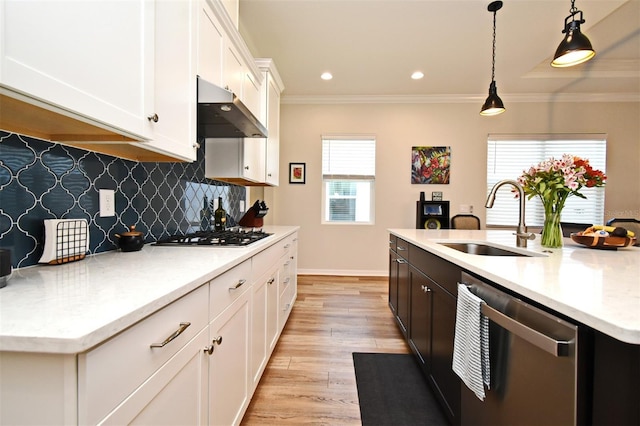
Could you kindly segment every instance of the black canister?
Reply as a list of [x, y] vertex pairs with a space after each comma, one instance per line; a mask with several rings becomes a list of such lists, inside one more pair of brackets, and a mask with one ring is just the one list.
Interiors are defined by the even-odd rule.
[[0, 249], [0, 289], [6, 286], [10, 276], [12, 272], [11, 255], [11, 251], [7, 249]]

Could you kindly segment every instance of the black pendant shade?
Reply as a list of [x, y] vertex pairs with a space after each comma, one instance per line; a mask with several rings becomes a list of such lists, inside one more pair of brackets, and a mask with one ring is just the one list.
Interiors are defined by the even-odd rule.
[[504, 105], [502, 101], [498, 95], [495, 81], [492, 81], [489, 88], [489, 95], [486, 100], [482, 107], [480, 114], [484, 116], [488, 116], [497, 115], [505, 111]]
[[565, 26], [562, 32], [566, 34], [556, 51], [553, 60], [550, 64], [554, 67], [568, 67], [580, 64], [589, 60], [595, 56], [595, 52], [588, 38], [580, 31], [580, 25], [585, 22], [582, 15], [582, 11], [576, 9], [574, 5], [574, 0], [572, 4], [571, 14], [565, 18]]
[[497, 89], [495, 81], [495, 63], [496, 29], [496, 12], [501, 9], [503, 2], [501, 1], [494, 1], [488, 5], [488, 11], [493, 12], [493, 36], [492, 59], [492, 80], [489, 87], [489, 95], [482, 107], [480, 113], [483, 116], [491, 116], [500, 114], [505, 111], [504, 105], [497, 93]]

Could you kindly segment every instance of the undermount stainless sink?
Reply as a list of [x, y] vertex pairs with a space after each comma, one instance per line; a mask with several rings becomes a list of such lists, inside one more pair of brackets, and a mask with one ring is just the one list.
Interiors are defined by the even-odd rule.
[[515, 256], [530, 257], [533, 255], [526, 254], [519, 252], [504, 249], [480, 243], [473, 243], [470, 242], [466, 243], [438, 243], [440, 244], [453, 249], [469, 254], [489, 256]]

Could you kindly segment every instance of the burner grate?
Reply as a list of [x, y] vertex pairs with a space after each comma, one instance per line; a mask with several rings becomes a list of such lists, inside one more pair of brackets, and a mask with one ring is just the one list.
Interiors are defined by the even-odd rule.
[[179, 246], [188, 246], [192, 245], [207, 246], [246, 246], [269, 236], [272, 234], [251, 228], [249, 229], [238, 228], [236, 229], [230, 229], [222, 231], [202, 231], [181, 235], [174, 235], [158, 240], [154, 245]]

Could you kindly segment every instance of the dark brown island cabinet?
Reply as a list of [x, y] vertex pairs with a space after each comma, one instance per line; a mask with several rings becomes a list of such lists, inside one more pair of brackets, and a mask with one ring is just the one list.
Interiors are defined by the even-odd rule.
[[[466, 417], [463, 412], [466, 406], [463, 402], [465, 394], [470, 392], [453, 371], [452, 367], [456, 314], [457, 286], [465, 269], [392, 234], [389, 239], [389, 306], [419, 365], [450, 424], [454, 425], [483, 424], [481, 420], [473, 421], [468, 413]], [[640, 346], [622, 342], [569, 318], [565, 319], [577, 324], [580, 330], [579, 359], [576, 367], [577, 381], [575, 424], [583, 425], [640, 426]], [[497, 288], [537, 308], [557, 316], [563, 315], [500, 286], [492, 284]], [[503, 419], [503, 424], [528, 424], [526, 417], [517, 419]], [[531, 410], [544, 412], [545, 407], [540, 406], [533, 396], [530, 400]], [[544, 375], [544, 370], [534, 374]]]

